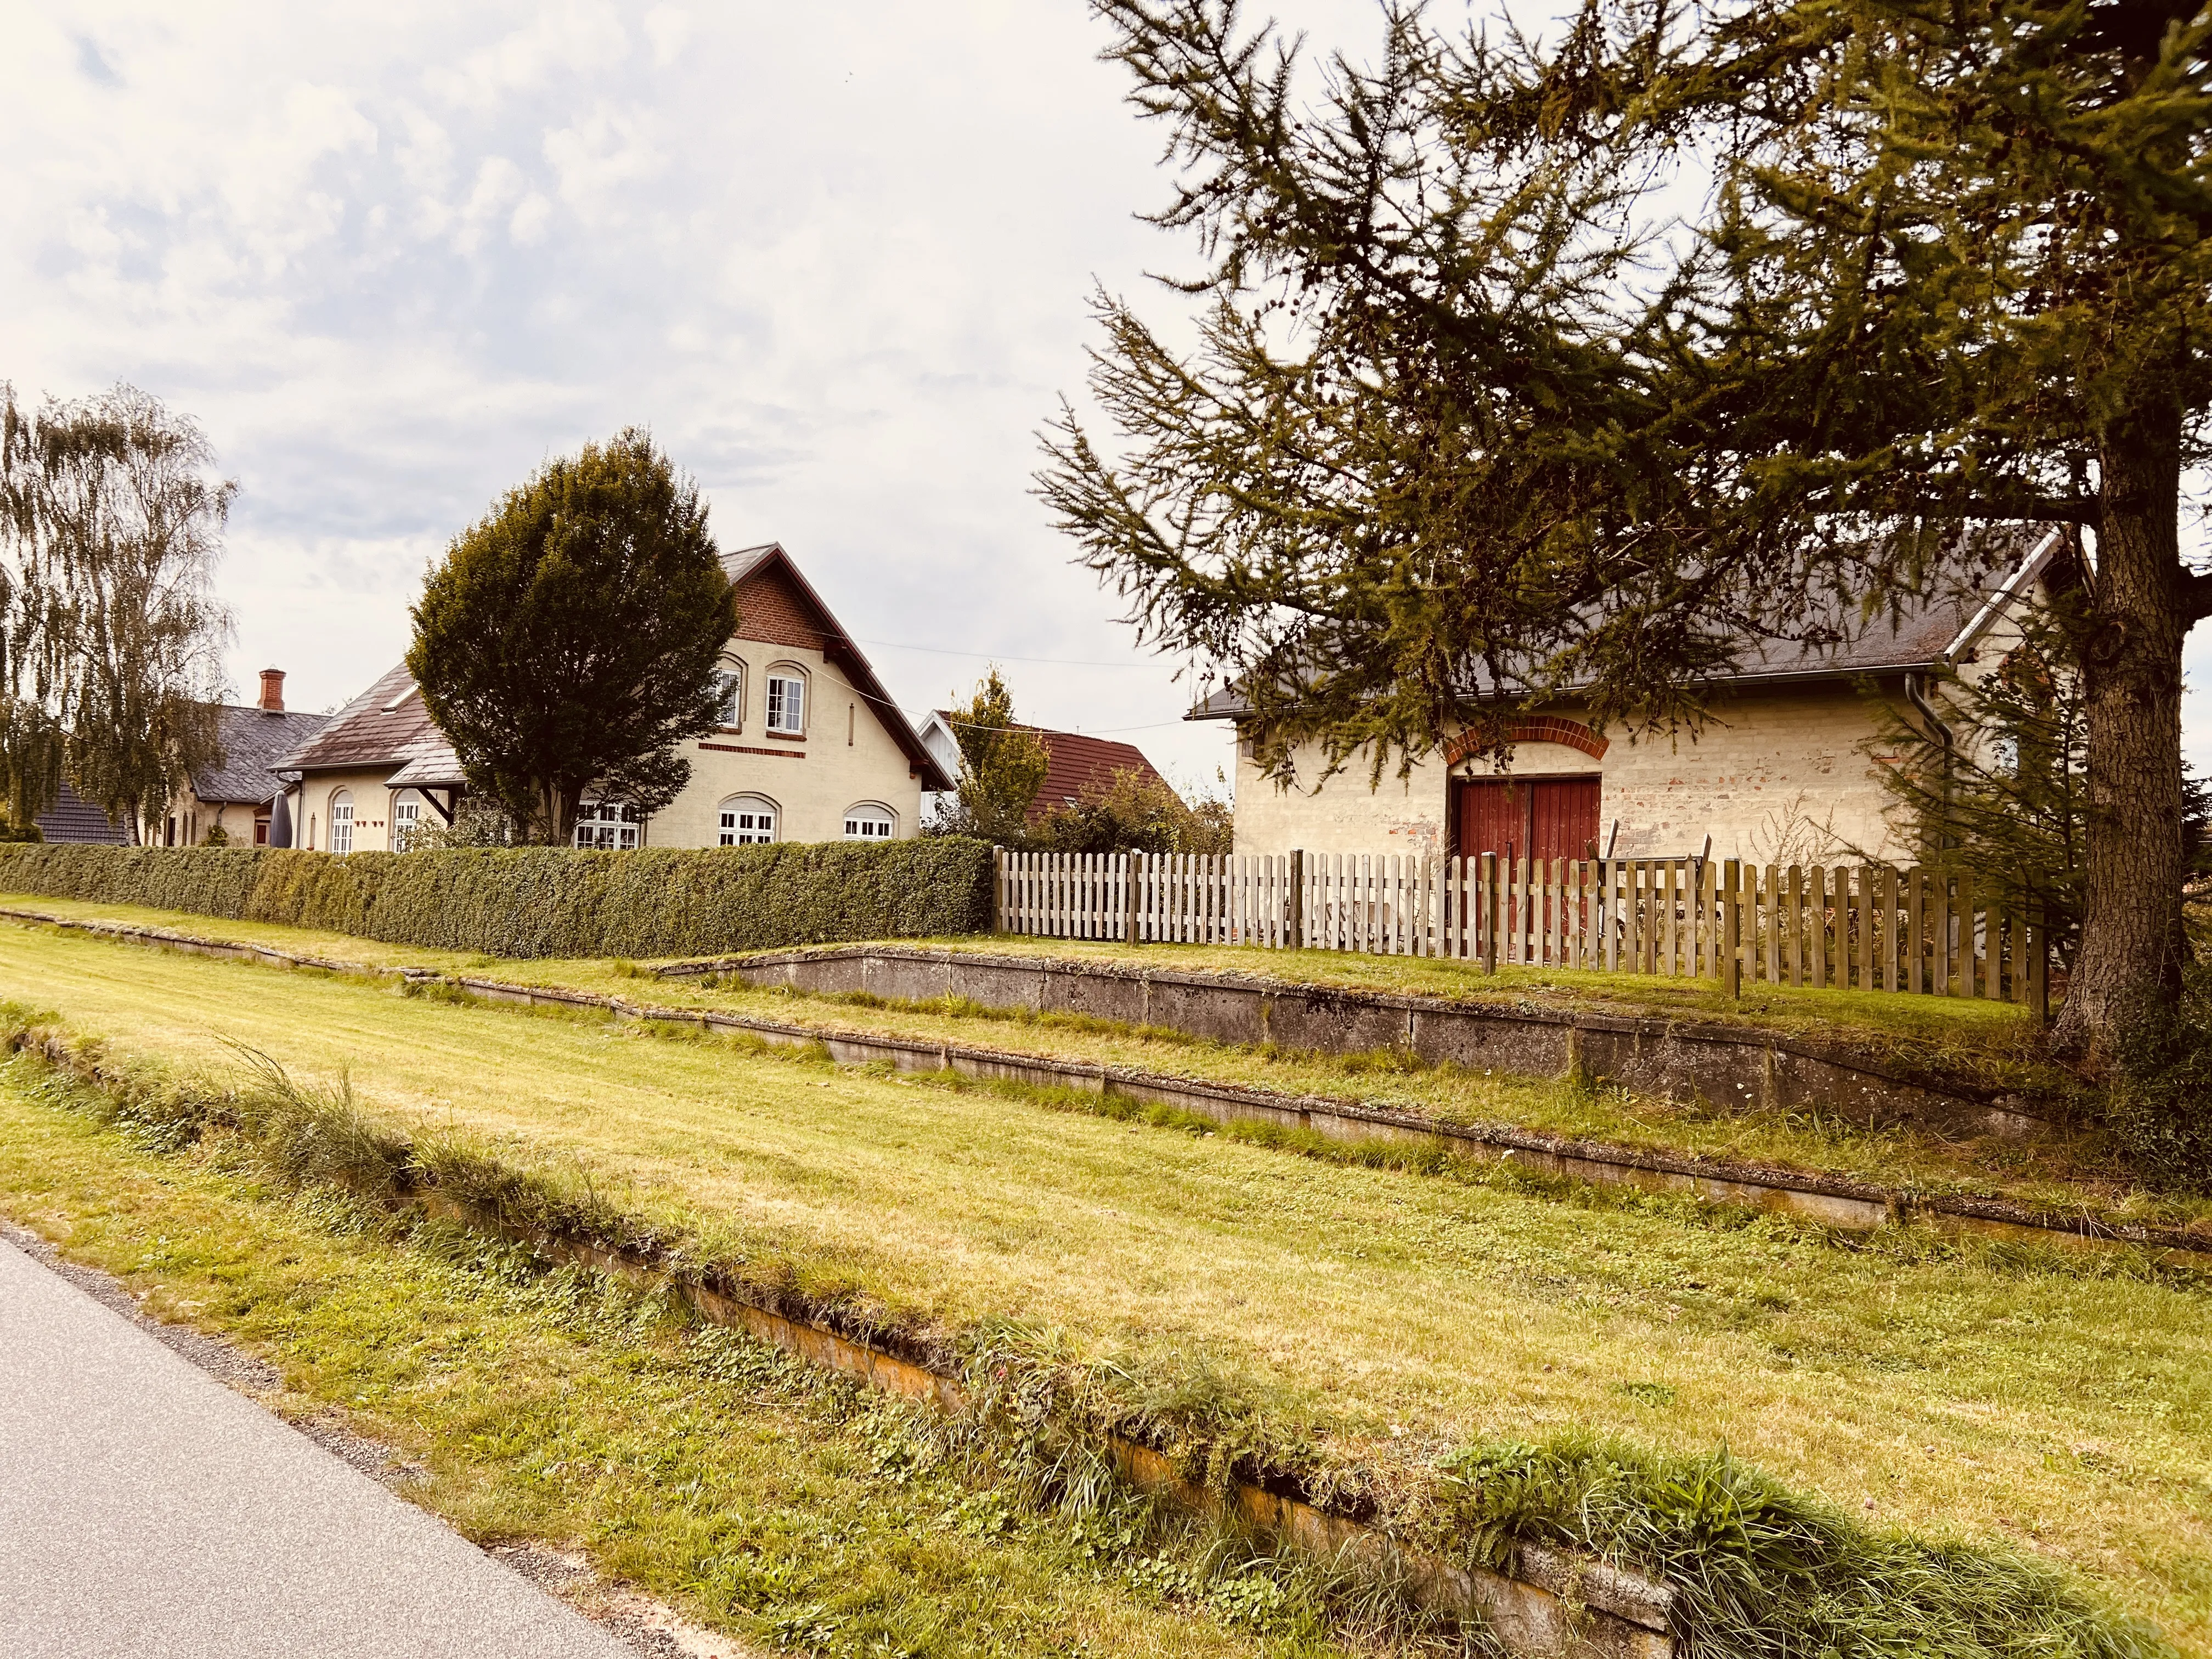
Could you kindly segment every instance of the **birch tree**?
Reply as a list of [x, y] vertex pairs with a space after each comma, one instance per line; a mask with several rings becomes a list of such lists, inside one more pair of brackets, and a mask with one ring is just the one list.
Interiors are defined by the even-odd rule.
[[220, 477], [212, 448], [197, 425], [139, 389], [121, 385], [96, 397], [25, 410], [10, 386], [0, 386], [0, 766], [4, 766], [9, 817], [22, 824], [53, 803], [64, 776], [81, 796], [139, 835], [198, 769], [221, 762], [216, 710], [222, 693], [222, 653], [230, 636], [231, 616], [215, 593], [214, 577], [235, 483]]

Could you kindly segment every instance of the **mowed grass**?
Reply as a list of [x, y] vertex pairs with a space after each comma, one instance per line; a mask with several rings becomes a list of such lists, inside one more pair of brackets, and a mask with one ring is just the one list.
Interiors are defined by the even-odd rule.
[[[890, 941], [894, 945], [1113, 963], [1162, 970], [1232, 973], [1373, 991], [1711, 1019], [1832, 1039], [1838, 1036], [1966, 1065], [2017, 1066], [2033, 1063], [2035, 1027], [2031, 1012], [2021, 1006], [1970, 999], [1756, 984], [1732, 1000], [1716, 980], [1506, 965], [1490, 972], [1467, 960], [1218, 945], [1144, 945], [988, 935]], [[499, 959], [389, 944], [326, 931], [36, 895], [0, 895], [0, 901], [59, 916], [120, 921], [228, 939], [250, 940], [371, 965], [420, 965], [453, 973]], [[548, 961], [503, 963], [514, 974], [551, 974], [547, 982], [572, 982], [593, 964]]]
[[660, 979], [605, 960], [510, 960], [386, 945], [335, 933], [129, 907], [38, 898], [20, 902], [57, 917], [162, 927], [202, 938], [253, 944], [369, 967], [412, 966], [535, 986], [575, 989], [677, 1009], [715, 1011], [831, 1030], [893, 1033], [1283, 1091], [1340, 1096], [1430, 1115], [1443, 1122], [1503, 1121], [1552, 1133], [1850, 1177], [1918, 1191], [1993, 1194], [2057, 1211], [2102, 1212], [2186, 1226], [2212, 1218], [2212, 1200], [2139, 1190], [2100, 1134], [2081, 1131], [2021, 1141], [1990, 1135], [1960, 1141], [1900, 1126], [1874, 1133], [1816, 1114], [1733, 1113], [1559, 1082], [1407, 1064], [1404, 1055], [1335, 1057], [1253, 1049], [1079, 1018], [941, 1005], [886, 1006], [836, 998], [813, 998], [687, 976]]
[[0, 994], [55, 1009], [131, 1054], [222, 1068], [243, 1042], [310, 1078], [349, 1072], [368, 1105], [416, 1128], [448, 1127], [580, 1162], [621, 1201], [759, 1257], [783, 1256], [805, 1284], [859, 1285], [891, 1306], [952, 1328], [1006, 1315], [1063, 1330], [1088, 1348], [1208, 1364], [1285, 1432], [1318, 1436], [1325, 1462], [1367, 1471], [1385, 1492], [1457, 1441], [1532, 1438], [1577, 1424], [1686, 1453], [1724, 1444], [1778, 1477], [1880, 1523], [2032, 1553], [2068, 1564], [2195, 1653], [2212, 1653], [2212, 1352], [2204, 1285], [2111, 1259], [1954, 1244], [1907, 1232], [1850, 1249], [1793, 1224], [1663, 1200], [1546, 1191], [1327, 1164], [1232, 1141], [1115, 1123], [993, 1093], [966, 1093], [616, 1026], [416, 1000], [378, 987], [0, 928]]
[[1279, 1581], [1245, 1573], [1208, 1583], [1197, 1570], [1204, 1539], [1146, 1538], [1121, 1549], [1103, 1520], [1085, 1526], [1035, 1512], [1006, 1486], [974, 1479], [921, 1413], [821, 1376], [750, 1340], [672, 1318], [665, 1306], [581, 1274], [538, 1271], [520, 1253], [452, 1230], [399, 1230], [325, 1193], [291, 1199], [223, 1164], [222, 1149], [155, 1158], [77, 1115], [27, 1098], [15, 1067], [0, 1073], [0, 1212], [122, 1279], [157, 1315], [224, 1335], [276, 1365], [285, 1380], [276, 1408], [368, 1433], [422, 1472], [402, 1492], [485, 1544], [529, 1538], [586, 1553], [605, 1577], [632, 1582], [760, 1653], [787, 1647], [836, 1654], [1218, 1656], [1335, 1653]]

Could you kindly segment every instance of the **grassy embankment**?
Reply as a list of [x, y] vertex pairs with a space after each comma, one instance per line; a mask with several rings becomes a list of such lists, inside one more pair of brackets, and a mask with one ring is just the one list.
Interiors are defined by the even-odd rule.
[[[1401, 1055], [1340, 1057], [1255, 1050], [1082, 1018], [933, 1004], [890, 1007], [848, 999], [807, 998], [691, 978], [637, 977], [628, 965], [601, 961], [505, 960], [402, 947], [306, 929], [70, 901], [22, 898], [9, 902], [59, 917], [120, 921], [374, 966], [411, 966], [608, 994], [678, 1008], [706, 1008], [831, 1030], [893, 1032], [1269, 1089], [1355, 1097], [1451, 1122], [1487, 1120], [1632, 1146], [1684, 1152], [1841, 1176], [1923, 1191], [1993, 1193], [2041, 1207], [2096, 1212], [2185, 1225], [2212, 1217], [2212, 1201], [2137, 1191], [2094, 1132], [2026, 1143], [1990, 1137], [1963, 1143], [1901, 1128], [1871, 1133], [1811, 1115], [1723, 1114], [1606, 1091], [1411, 1064]], [[1300, 952], [1209, 951], [1191, 948], [1201, 966], [1227, 959], [1272, 969], [1283, 963], [1392, 988], [1449, 989], [1485, 981], [1480, 972], [1447, 963]], [[1923, 1030], [1950, 1031], [1952, 1042], [2007, 1044], [2018, 1039], [2019, 1012], [1990, 1004], [1942, 1003], [1907, 1011]], [[1793, 994], [1902, 1020], [1882, 1005], [1913, 1000], [1832, 992]], [[1048, 941], [968, 941], [988, 949]]]
[[1431, 1179], [1279, 1157], [1230, 1139], [1152, 1132], [1000, 1091], [961, 1092], [705, 1042], [664, 1042], [621, 1027], [426, 1002], [372, 986], [0, 928], [0, 994], [58, 1008], [127, 1054], [220, 1066], [224, 1037], [258, 1047], [305, 1077], [349, 1072], [366, 1101], [387, 1118], [568, 1162], [639, 1218], [823, 1297], [849, 1297], [915, 1328], [961, 1331], [1013, 1314], [1165, 1389], [1200, 1387], [1244, 1404], [1249, 1432], [1299, 1449], [1319, 1481], [1344, 1480], [1382, 1510], [1432, 1491], [1437, 1458], [1454, 1444], [1535, 1440], [1574, 1427], [1620, 1432], [1662, 1452], [1707, 1453], [1719, 1443], [1790, 1484], [1875, 1522], [2059, 1562], [2196, 1653], [2212, 1653], [2212, 1497], [2203, 1479], [2212, 1386], [2212, 1329], [2201, 1284], [2128, 1266], [1899, 1235], [1848, 1249], [1809, 1229], [1665, 1200], [1553, 1190], [1486, 1177]]
[[712, 1626], [759, 1644], [818, 1652], [957, 1656], [1075, 1652], [1203, 1658], [1329, 1654], [1312, 1577], [1122, 1510], [1072, 1528], [1042, 1515], [1017, 1481], [978, 1467], [933, 1419], [741, 1338], [675, 1318], [665, 1304], [572, 1272], [544, 1273], [520, 1253], [450, 1228], [398, 1225], [331, 1192], [280, 1192], [221, 1146], [195, 1158], [157, 1157], [77, 1112], [56, 1110], [34, 1072], [21, 1062], [0, 1073], [0, 1210], [124, 1280], [155, 1314], [222, 1334], [274, 1363], [285, 1382], [272, 1407], [290, 1418], [343, 1419], [420, 1471], [403, 1493], [485, 1544], [528, 1538], [586, 1553], [604, 1577], [639, 1585]]

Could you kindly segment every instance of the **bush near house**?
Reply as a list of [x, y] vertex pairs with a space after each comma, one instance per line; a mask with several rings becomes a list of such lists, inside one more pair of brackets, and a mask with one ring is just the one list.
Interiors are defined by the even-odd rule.
[[218, 916], [318, 927], [400, 944], [512, 957], [681, 957], [848, 939], [988, 932], [991, 925], [991, 848], [980, 841], [944, 837], [875, 845], [788, 843], [725, 849], [590, 852], [556, 848], [332, 854], [251, 848], [146, 848], [49, 844], [0, 846], [0, 890], [164, 908]]

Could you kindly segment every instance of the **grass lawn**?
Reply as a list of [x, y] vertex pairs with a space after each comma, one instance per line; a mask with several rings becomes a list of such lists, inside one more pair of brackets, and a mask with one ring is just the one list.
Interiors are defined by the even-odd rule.
[[1039, 1104], [586, 1023], [407, 999], [385, 988], [0, 928], [0, 994], [56, 1010], [131, 1054], [225, 1067], [224, 1038], [254, 1045], [307, 1077], [349, 1072], [369, 1108], [422, 1130], [455, 1132], [580, 1163], [601, 1190], [753, 1261], [783, 1260], [805, 1285], [852, 1285], [915, 1318], [956, 1329], [1013, 1315], [1143, 1369], [1204, 1364], [1285, 1434], [1314, 1436], [1323, 1460], [1392, 1491], [1418, 1486], [1442, 1449], [1466, 1440], [1532, 1439], [1580, 1425], [1678, 1452], [1728, 1447], [1792, 1485], [1875, 1522], [2060, 1561], [2196, 1654], [2212, 1654], [2212, 1322], [2201, 1283], [1900, 1234], [1852, 1249], [1789, 1223], [1708, 1212], [1679, 1200], [1541, 1190], [1326, 1164], [1240, 1144], [1046, 1109]]
[[[1170, 1031], [1139, 1032], [1085, 1018], [939, 1006], [898, 1007], [715, 985], [697, 978], [640, 978], [605, 960], [507, 960], [402, 947], [280, 925], [229, 921], [174, 912], [41, 898], [21, 902], [44, 913], [76, 919], [116, 921], [374, 966], [410, 965], [615, 995], [672, 1007], [710, 1009], [833, 1030], [892, 1032], [1282, 1091], [1355, 1097], [1451, 1122], [1487, 1120], [1628, 1146], [1686, 1152], [1832, 1174], [1928, 1192], [1993, 1193], [2059, 1211], [2087, 1210], [2184, 1225], [2212, 1221], [2212, 1201], [2136, 1190], [2094, 1133], [2027, 1143], [1990, 1136], [1962, 1143], [1902, 1128], [1869, 1133], [1833, 1120], [1759, 1113], [1730, 1114], [1540, 1080], [1413, 1066], [1386, 1057], [1336, 1057], [1261, 1051], [1193, 1039]], [[1448, 964], [1349, 957], [1346, 963], [1445, 969]], [[1968, 1017], [2011, 1013], [1985, 1004], [1961, 1004]], [[1269, 960], [1310, 960], [1321, 952], [1273, 953]]]
[[1507, 965], [1489, 972], [1467, 960], [1224, 945], [1145, 945], [996, 936], [988, 939], [916, 941], [928, 945], [1195, 972], [1229, 972], [1379, 992], [1741, 1024], [1860, 1046], [1913, 1060], [2031, 1082], [2038, 1074], [2035, 1020], [2025, 1006], [1972, 999], [1756, 984], [1732, 1000], [1714, 979]]
[[529, 1537], [586, 1552], [605, 1575], [634, 1582], [706, 1623], [760, 1644], [837, 1653], [1227, 1656], [1336, 1652], [1297, 1626], [1297, 1585], [1245, 1574], [1204, 1589], [1194, 1550], [1164, 1540], [1116, 1552], [1104, 1530], [1040, 1516], [1008, 1490], [962, 1477], [927, 1419], [738, 1337], [672, 1321], [660, 1306], [581, 1275], [535, 1272], [515, 1253], [434, 1228], [405, 1235], [328, 1195], [288, 1199], [210, 1157], [155, 1158], [76, 1115], [26, 1097], [21, 1066], [0, 1073], [0, 1212], [58, 1241], [70, 1256], [114, 1272], [159, 1315], [225, 1335], [275, 1364], [285, 1378], [277, 1408], [289, 1417], [339, 1415], [423, 1469], [404, 1493], [484, 1543]]
[[[1914, 1054], [1983, 1067], [2031, 1065], [2036, 1027], [2027, 1009], [1972, 999], [1757, 985], [1733, 1001], [1711, 980], [1506, 966], [1489, 974], [1467, 961], [1380, 956], [1322, 951], [1272, 951], [1256, 947], [1120, 944], [988, 935], [896, 941], [896, 945], [1119, 963], [1161, 969], [1237, 973], [1376, 991], [1739, 1023], [1835, 1039], [1839, 1034], [1878, 1047], [1900, 1047]], [[0, 895], [0, 901], [60, 916], [109, 919], [226, 939], [257, 940], [283, 948], [374, 965], [417, 965], [452, 971], [500, 962], [504, 972], [526, 973], [553, 965], [391, 945], [319, 930], [35, 895]], [[565, 963], [555, 971], [572, 975], [580, 964]]]

